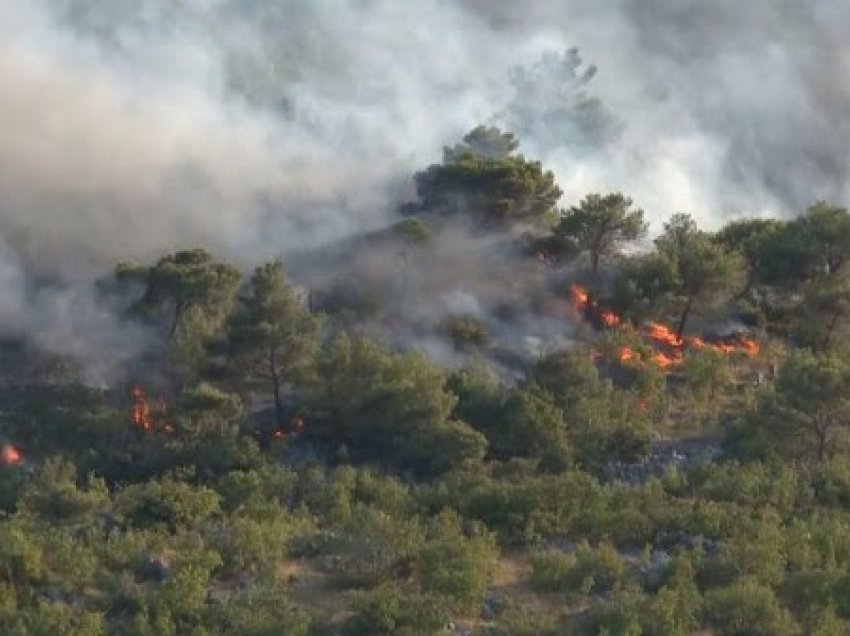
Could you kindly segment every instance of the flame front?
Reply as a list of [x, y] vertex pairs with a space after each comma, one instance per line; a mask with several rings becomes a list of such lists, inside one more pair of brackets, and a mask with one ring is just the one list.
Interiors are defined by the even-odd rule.
[[745, 338], [740, 338], [740, 345], [746, 352], [749, 356], [754, 357], [759, 354], [760, 350], [758, 343], [751, 339]]
[[131, 412], [131, 419], [134, 424], [143, 430], [148, 431], [153, 430], [154, 426], [153, 418], [151, 414], [151, 410], [145, 393], [141, 388], [135, 387], [132, 391], [133, 404]]
[[647, 325], [648, 331], [648, 337], [655, 342], [675, 348], [679, 348], [683, 346], [684, 343], [682, 339], [675, 334], [671, 329], [664, 325], [659, 323], [652, 322]]
[[133, 424], [142, 430], [148, 432], [154, 431], [158, 428], [164, 432], [169, 434], [175, 431], [174, 425], [167, 420], [163, 420], [158, 423], [157, 419], [154, 415], [154, 410], [160, 415], [164, 413], [167, 407], [165, 402], [161, 399], [156, 402], [156, 410], [152, 408], [144, 390], [138, 387], [134, 387], [131, 392], [133, 403], [131, 410], [131, 420]]
[[614, 312], [608, 311], [600, 311], [599, 317], [603, 324], [608, 327], [612, 327], [616, 326], [620, 324], [620, 318]]
[[666, 370], [681, 362], [682, 359], [680, 355], [676, 354], [670, 356], [661, 351], [657, 351], [652, 354], [650, 359], [662, 370]]
[[[661, 369], [667, 371], [682, 363], [687, 349], [698, 351], [708, 348], [727, 356], [739, 353], [752, 357], [758, 355], [760, 348], [757, 342], [740, 334], [709, 343], [697, 336], [679, 337], [669, 326], [656, 322], [649, 322], [645, 329], [645, 337], [653, 346], [653, 350], [647, 359]], [[597, 324], [609, 328], [627, 329], [628, 324], [615, 312], [601, 308], [590, 296], [588, 290], [578, 284], [571, 284], [570, 291], [573, 307], [585, 315], [590, 314]], [[624, 364], [634, 364], [644, 362], [640, 353], [629, 347], [622, 347], [618, 354], [619, 361]], [[596, 353], [593, 359], [597, 359], [601, 356]]]
[[697, 350], [702, 350], [707, 346], [705, 341], [701, 338], [697, 337], [692, 337], [688, 339], [688, 344], [692, 349]]
[[580, 285], [576, 284], [572, 284], [570, 288], [573, 304], [577, 311], [584, 311], [587, 309], [589, 302], [589, 295], [586, 289]]

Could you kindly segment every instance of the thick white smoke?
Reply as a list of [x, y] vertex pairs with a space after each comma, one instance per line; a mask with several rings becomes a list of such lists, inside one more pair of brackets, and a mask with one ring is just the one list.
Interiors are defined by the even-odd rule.
[[538, 151], [556, 169], [568, 204], [592, 189], [623, 189], [656, 218], [684, 209], [706, 220], [737, 212], [796, 210], [817, 198], [843, 199], [847, 194], [850, 87], [850, 10], [835, 2], [735, 3], [540, 0], [528, 3], [469, 0], [399, 3], [388, 0], [269, 1], [203, 0], [93, 3], [85, 0], [0, 1], [0, 113], [5, 129], [0, 141], [0, 228], [43, 266], [67, 258], [145, 256], [180, 245], [201, 243], [236, 257], [316, 243], [380, 224], [399, 197], [411, 172], [439, 156], [439, 146], [501, 111], [514, 99], [508, 69], [534, 60], [544, 48], [580, 47], [585, 59], [602, 69], [588, 88], [623, 125], [621, 138], [602, 149], [577, 148], [548, 139], [524, 138], [523, 147], [530, 155]]
[[[521, 149], [555, 169], [567, 206], [590, 191], [624, 190], [657, 223], [675, 210], [691, 211], [707, 226], [738, 212], [788, 214], [821, 197], [844, 204], [850, 193], [850, 5], [827, 0], [770, 3], [616, 0], [604, 3], [575, 0], [428, 0], [411, 4], [390, 0], [111, 0], [0, 0], [0, 237], [14, 254], [0, 254], [0, 331], [23, 330], [43, 346], [55, 348], [57, 330], [39, 317], [46, 312], [75, 314], [112, 342], [121, 328], [106, 329], [84, 294], [48, 301], [20, 293], [26, 269], [78, 282], [122, 259], [147, 259], [176, 247], [201, 245], [245, 265], [272, 255], [317, 245], [385, 224], [399, 202], [411, 197], [410, 173], [439, 158], [440, 148], [480, 122], [516, 121], [510, 68], [531, 65], [544, 50], [576, 47], [600, 72], [583, 90], [599, 99], [620, 133], [597, 146], [576, 145], [533, 126]], [[71, 332], [83, 353], [91, 343], [81, 327]], [[558, 91], [527, 100], [558, 99]], [[538, 113], [563, 106], [541, 103]]]
[[828, 0], [777, 2], [754, 2], [682, 0], [613, 0], [606, 2], [551, 0], [518, 4], [507, 0], [460, 0], [465, 7], [506, 38], [531, 38], [545, 31], [580, 48], [585, 58], [600, 67], [591, 89], [624, 124], [622, 139], [598, 155], [577, 154], [565, 146], [543, 158], [556, 165], [562, 185], [571, 200], [589, 190], [621, 189], [633, 196], [656, 223], [673, 210], [692, 212], [704, 225], [715, 226], [733, 214], [796, 214], [819, 198], [846, 205], [850, 196], [850, 44], [850, 4]]

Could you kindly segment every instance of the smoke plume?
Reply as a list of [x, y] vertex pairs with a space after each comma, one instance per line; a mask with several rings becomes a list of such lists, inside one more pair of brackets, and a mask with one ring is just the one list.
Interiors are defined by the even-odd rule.
[[[383, 226], [412, 194], [411, 173], [440, 158], [440, 148], [481, 122], [509, 126], [522, 135], [521, 150], [555, 170], [568, 206], [590, 191], [623, 190], [656, 225], [674, 210], [690, 211], [709, 228], [738, 213], [792, 214], [819, 198], [846, 204], [850, 183], [850, 6], [828, 0], [767, 3], [614, 0], [604, 3], [578, 1], [436, 0], [408, 4], [390, 0], [180, 0], [114, 0], [105, 4], [82, 0], [0, 0], [0, 231], [0, 332], [20, 332], [51, 349], [71, 336], [77, 359], [126, 334], [80, 287], [119, 259], [150, 259], [175, 248], [202, 245], [247, 267], [262, 258], [318, 246]], [[33, 272], [63, 283], [41, 294], [23, 293]], [[556, 60], [570, 47], [579, 47], [584, 62], [570, 70]], [[477, 272], [460, 287], [478, 287]], [[59, 315], [77, 316], [59, 330]]]

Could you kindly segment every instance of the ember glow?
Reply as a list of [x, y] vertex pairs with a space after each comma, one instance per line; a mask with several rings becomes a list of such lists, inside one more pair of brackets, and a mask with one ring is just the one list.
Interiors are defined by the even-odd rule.
[[288, 419], [287, 426], [274, 429], [271, 435], [273, 439], [284, 439], [288, 434], [299, 433], [305, 429], [305, 424], [302, 418], [297, 415], [293, 415]]
[[577, 284], [573, 284], [570, 288], [573, 302], [573, 305], [577, 311], [583, 312], [588, 308], [589, 296], [585, 288]]
[[131, 411], [131, 419], [134, 425], [146, 431], [153, 430], [154, 424], [149, 405], [145, 393], [141, 388], [136, 387], [132, 389], [133, 405]]
[[683, 339], [677, 337], [675, 333], [665, 325], [659, 323], [651, 322], [647, 325], [648, 337], [655, 342], [669, 346], [673, 348], [681, 348], [684, 344]]
[[657, 351], [652, 354], [650, 359], [661, 369], [666, 370], [681, 362], [682, 358], [677, 355], [670, 356], [661, 351]]
[[620, 324], [620, 318], [614, 312], [608, 311], [601, 311], [599, 315], [600, 319], [605, 326], [610, 327], [616, 326]]
[[0, 464], [7, 466], [16, 466], [22, 463], [24, 459], [23, 455], [20, 450], [10, 444], [4, 444], [0, 453]]
[[151, 432], [158, 429], [166, 433], [173, 433], [175, 429], [174, 425], [162, 417], [167, 408], [165, 402], [161, 399], [156, 402], [155, 408], [152, 408], [150, 403], [144, 390], [138, 387], [134, 387], [131, 392], [133, 403], [131, 410], [131, 420], [134, 425], [144, 431]]
[[[758, 342], [739, 334], [711, 342], [696, 336], [678, 337], [674, 330], [661, 323], [651, 321], [645, 325], [644, 334], [646, 341], [652, 345], [652, 352], [647, 358], [661, 370], [668, 371], [682, 363], [688, 350], [698, 351], [708, 348], [727, 356], [741, 353], [751, 357], [757, 356], [760, 350]], [[587, 289], [577, 284], [571, 284], [570, 289], [574, 309], [595, 321], [601, 327], [625, 329], [629, 324], [611, 310], [601, 308], [597, 302], [592, 299]], [[625, 345], [619, 350], [618, 359], [623, 364], [636, 365], [645, 362], [640, 353]], [[598, 354], [593, 359], [599, 359]]]

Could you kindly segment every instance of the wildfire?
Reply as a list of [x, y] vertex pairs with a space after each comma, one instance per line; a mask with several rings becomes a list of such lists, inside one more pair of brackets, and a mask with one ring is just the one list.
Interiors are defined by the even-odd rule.
[[[739, 353], [752, 357], [757, 356], [760, 350], [758, 343], [742, 335], [737, 335], [710, 343], [699, 337], [694, 336], [682, 337], [677, 336], [674, 330], [663, 324], [652, 321], [645, 326], [645, 337], [653, 346], [653, 350], [647, 359], [664, 371], [672, 369], [684, 360], [686, 350], [702, 350], [708, 348], [727, 356]], [[614, 312], [600, 307], [590, 296], [589, 292], [579, 284], [571, 284], [570, 292], [575, 310], [585, 314], [590, 313], [599, 325], [610, 328], [626, 329], [629, 325]], [[632, 348], [625, 346], [620, 349], [618, 356], [620, 362], [624, 364], [638, 364], [643, 362], [641, 355]], [[599, 359], [596, 354], [593, 359]]]
[[605, 326], [610, 327], [616, 326], [620, 324], [620, 318], [614, 312], [608, 311], [602, 311], [599, 315], [600, 319]]
[[570, 288], [574, 307], [579, 311], [584, 311], [588, 307], [589, 299], [589, 294], [583, 287], [577, 284], [573, 284]]
[[167, 408], [165, 402], [160, 399], [156, 404], [156, 408], [152, 409], [150, 403], [144, 390], [138, 387], [134, 387], [131, 391], [133, 402], [131, 409], [131, 420], [134, 425], [146, 432], [152, 432], [158, 428], [164, 432], [169, 434], [174, 432], [175, 428], [173, 424], [165, 420], [158, 422], [154, 414], [154, 410], [159, 415], [163, 414]]
[[657, 351], [652, 354], [650, 359], [662, 370], [666, 370], [679, 363], [682, 359], [678, 353], [670, 356], [661, 351]]
[[286, 435], [293, 433], [298, 433], [304, 430], [306, 426], [302, 418], [297, 415], [292, 415], [288, 420], [286, 427], [280, 427], [275, 429], [272, 433], [272, 437], [276, 439], [282, 439], [286, 437]]
[[700, 350], [704, 349], [707, 345], [705, 341], [701, 338], [697, 337], [691, 337], [688, 341], [689, 346], [695, 350]]
[[675, 335], [673, 331], [664, 325], [659, 323], [652, 322], [647, 325], [649, 339], [654, 341], [671, 347], [678, 348], [683, 346], [683, 340]]
[[14, 446], [10, 444], [4, 444], [0, 450], [0, 464], [7, 466], [15, 466], [21, 464], [24, 459], [22, 452]]
[[136, 426], [146, 431], [154, 430], [154, 422], [152, 417], [150, 408], [145, 393], [141, 388], [135, 387], [132, 391], [133, 404], [131, 412], [131, 420]]
[[760, 350], [758, 343], [752, 340], [747, 338], [740, 339], [740, 345], [745, 351], [749, 356], [754, 357], [759, 354]]

